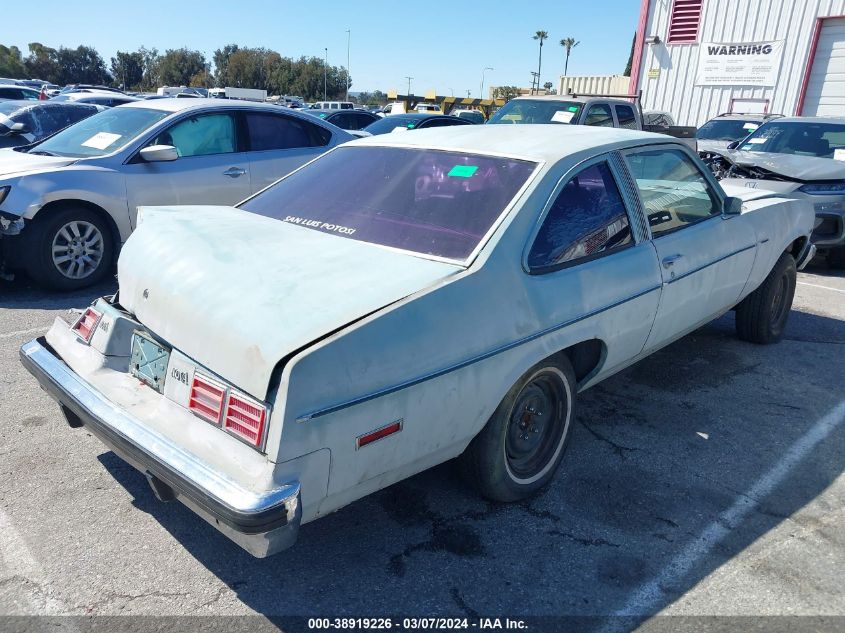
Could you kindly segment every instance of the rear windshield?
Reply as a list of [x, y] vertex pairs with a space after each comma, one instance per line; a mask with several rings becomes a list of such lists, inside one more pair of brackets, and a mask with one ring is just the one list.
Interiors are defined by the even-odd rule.
[[348, 147], [336, 149], [240, 205], [242, 209], [306, 228], [356, 240], [461, 262], [469, 257], [531, 175], [537, 163], [512, 159], [421, 149], [385, 147]]
[[487, 124], [546, 124], [550, 123], [569, 124], [577, 121], [582, 104], [576, 102], [541, 99], [534, 100], [530, 99], [517, 99], [508, 102], [491, 117]]
[[730, 142], [743, 139], [758, 128], [761, 123], [754, 121], [749, 121], [737, 119], [714, 119], [704, 124], [696, 133], [696, 138], [702, 140], [726, 141]]

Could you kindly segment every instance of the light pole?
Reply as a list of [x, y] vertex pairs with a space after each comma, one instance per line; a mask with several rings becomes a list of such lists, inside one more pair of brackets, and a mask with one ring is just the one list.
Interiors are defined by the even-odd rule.
[[412, 81], [413, 77], [408, 76], [404, 77], [408, 80], [408, 88], [407, 95], [410, 96], [411, 94], [411, 79]]
[[489, 67], [485, 67], [482, 71], [481, 87], [480, 91], [480, 95], [479, 95], [481, 99], [484, 99], [483, 91], [484, 87], [485, 79], [485, 73], [488, 69], [492, 71], [496, 69]]
[[327, 101], [327, 47], [325, 48], [324, 71], [324, 101]]
[[349, 102], [349, 93], [350, 55], [351, 33], [351, 28], [346, 30], [348, 36], [347, 41], [347, 56], [346, 79], [346, 96], [345, 100]]

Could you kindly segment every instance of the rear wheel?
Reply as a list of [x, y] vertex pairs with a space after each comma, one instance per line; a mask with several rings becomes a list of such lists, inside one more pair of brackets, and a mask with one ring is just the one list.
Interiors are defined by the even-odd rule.
[[27, 249], [28, 253], [27, 272], [40, 284], [60, 290], [74, 290], [91, 285], [101, 280], [109, 271], [113, 262], [114, 242], [109, 226], [99, 215], [89, 209], [68, 207], [37, 216], [29, 228], [27, 236]]
[[572, 367], [565, 357], [547, 360], [535, 366], [520, 378], [507, 394], [482, 431], [473, 440], [461, 458], [465, 474], [470, 483], [491, 500], [509, 502], [523, 499], [535, 493], [552, 479], [561, 461], [569, 439], [574, 412], [575, 390], [576, 383]]
[[827, 261], [830, 268], [841, 270], [845, 269], [845, 246], [840, 246], [829, 250], [827, 254]]
[[796, 287], [797, 273], [794, 258], [788, 253], [783, 253], [761, 286], [749, 295], [736, 307], [736, 328], [740, 339], [760, 344], [767, 344], [779, 341], [784, 334]]

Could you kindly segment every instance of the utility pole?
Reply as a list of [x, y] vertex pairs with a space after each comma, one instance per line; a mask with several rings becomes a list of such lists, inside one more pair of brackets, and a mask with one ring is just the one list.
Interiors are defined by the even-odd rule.
[[347, 41], [347, 56], [346, 79], [346, 96], [345, 100], [349, 102], [349, 90], [350, 60], [350, 55], [351, 33], [351, 28], [346, 30], [348, 36]]
[[327, 47], [323, 50], [325, 50], [324, 67], [324, 101], [327, 101]]
[[496, 69], [489, 67], [485, 67], [482, 71], [481, 87], [480, 90], [479, 98], [484, 99], [483, 88], [484, 90], [485, 77], [485, 73], [488, 69], [492, 71]]
[[408, 76], [404, 77], [408, 80], [408, 88], [407, 95], [411, 96], [411, 79], [412, 81], [413, 77]]

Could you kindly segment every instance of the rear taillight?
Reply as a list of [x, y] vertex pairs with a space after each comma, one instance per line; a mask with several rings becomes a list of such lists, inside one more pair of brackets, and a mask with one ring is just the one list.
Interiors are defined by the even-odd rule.
[[85, 311], [74, 324], [71, 329], [83, 340], [87, 343], [90, 342], [92, 336], [95, 331], [102, 316], [101, 312], [89, 307]]
[[267, 415], [267, 408], [262, 404], [232, 389], [229, 394], [223, 426], [229, 432], [243, 439], [250, 444], [256, 447], [260, 447], [262, 441], [265, 422]]
[[224, 404], [226, 392], [225, 386], [196, 372], [193, 379], [188, 407], [192, 412], [203, 419], [216, 425], [219, 424]]

